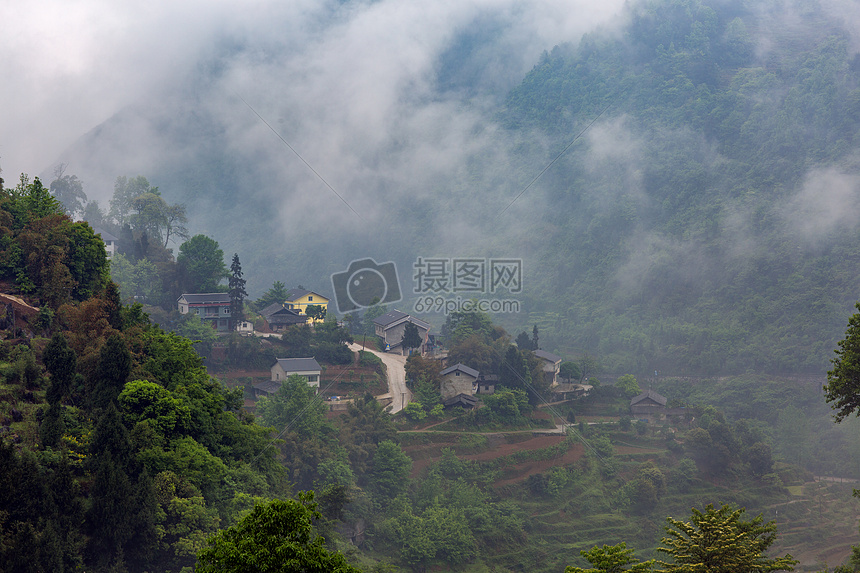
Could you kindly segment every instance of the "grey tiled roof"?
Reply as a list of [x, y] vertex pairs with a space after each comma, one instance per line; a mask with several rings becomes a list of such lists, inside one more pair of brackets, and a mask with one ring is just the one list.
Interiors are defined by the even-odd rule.
[[376, 318], [373, 322], [378, 325], [383, 327], [387, 326], [404, 318], [409, 315], [397, 310], [393, 310], [389, 312]]
[[455, 371], [458, 370], [467, 374], [475, 378], [479, 378], [479, 372], [471, 368], [460, 363], [456, 364], [456, 365], [449, 367], [439, 373], [443, 376]]
[[92, 227], [95, 234], [100, 235], [104, 242], [112, 241], [117, 242], [119, 239], [110, 233], [99, 227]]
[[649, 390], [633, 398], [630, 402], [631, 406], [636, 404], [644, 400], [649, 398], [662, 406], [665, 406], [667, 402], [667, 398], [666, 398], [654, 391], [649, 389]]
[[535, 350], [534, 353], [537, 357], [554, 363], [562, 360], [562, 357], [556, 355], [543, 350]]
[[221, 304], [225, 303], [230, 304], [229, 293], [185, 293], [179, 298], [185, 298], [186, 302], [190, 304], [199, 304], [216, 303]]
[[286, 373], [295, 372], [316, 371], [320, 371], [321, 368], [317, 361], [313, 358], [280, 358], [276, 361], [283, 368]]
[[425, 330], [429, 330], [430, 324], [424, 321], [411, 316], [405, 313], [395, 309], [388, 313], [374, 319], [374, 324], [380, 326], [385, 329], [405, 319], [419, 327]]

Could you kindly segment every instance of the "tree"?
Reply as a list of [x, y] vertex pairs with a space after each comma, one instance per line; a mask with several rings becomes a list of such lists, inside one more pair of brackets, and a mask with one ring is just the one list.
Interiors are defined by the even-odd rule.
[[402, 348], [411, 349], [419, 348], [423, 342], [418, 329], [416, 325], [407, 321], [401, 341]]
[[633, 556], [635, 550], [626, 548], [626, 544], [623, 542], [613, 546], [604, 545], [600, 547], [596, 546], [588, 551], [579, 552], [594, 567], [587, 569], [570, 566], [566, 567], [565, 573], [646, 573], [652, 570], [655, 559], [641, 562]]
[[538, 326], [534, 324], [532, 334], [532, 350], [540, 350], [539, 341], [539, 333]]
[[51, 382], [46, 394], [46, 400], [52, 405], [60, 403], [64, 396], [70, 392], [72, 382], [74, 378], [77, 364], [77, 356], [74, 350], [70, 348], [64, 335], [59, 332], [54, 334], [50, 341], [46, 346], [43, 352], [43, 362], [46, 368], [51, 375]]
[[621, 390], [627, 398], [632, 398], [636, 396], [640, 393], [640, 388], [634, 375], [630, 374], [626, 374], [618, 378], [615, 383], [615, 386]]
[[237, 324], [244, 319], [244, 300], [247, 295], [245, 288], [246, 281], [243, 277], [240, 261], [237, 253], [234, 253], [231, 265], [231, 274], [228, 281], [229, 294], [231, 307], [230, 330], [234, 330]]
[[132, 202], [136, 198], [147, 193], [154, 192], [159, 195], [157, 188], [152, 188], [145, 177], [140, 176], [130, 179], [124, 176], [120, 176], [116, 180], [112, 199], [110, 201], [110, 208], [109, 217], [115, 221], [117, 225], [122, 226], [127, 223], [133, 208]]
[[569, 384], [572, 379], [580, 379], [581, 372], [579, 366], [576, 362], [570, 361], [566, 361], [561, 363], [559, 373], [562, 378], [566, 379]]
[[92, 226], [101, 226], [103, 223], [106, 215], [99, 205], [97, 201], [94, 200], [87, 203], [82, 215], [82, 218]]
[[761, 573], [773, 571], [791, 571], [797, 562], [789, 555], [774, 559], [766, 557], [766, 552], [776, 539], [776, 525], [774, 521], [764, 523], [761, 513], [750, 521], [740, 521], [745, 509], [724, 505], [718, 510], [709, 503], [702, 512], [693, 507], [690, 523], [667, 517], [666, 535], [661, 541], [664, 546], [657, 549], [673, 558], [671, 562], [658, 562], [667, 573]]
[[224, 254], [216, 241], [202, 234], [197, 234], [180, 246], [177, 262], [186, 274], [185, 292], [199, 293], [216, 291], [218, 283], [227, 275], [227, 270], [224, 264]]
[[167, 205], [164, 211], [164, 228], [165, 232], [164, 241], [164, 247], [167, 248], [172, 235], [186, 240], [189, 236], [187, 228], [187, 218], [185, 205], [181, 204], [175, 204], [173, 205]]
[[593, 376], [597, 374], [601, 371], [601, 366], [598, 360], [594, 357], [587, 354], [578, 359], [578, 365], [580, 369], [580, 383], [590, 376]]
[[254, 308], [259, 311], [274, 303], [283, 304], [288, 296], [288, 290], [283, 282], [279, 281], [275, 281], [270, 289], [265, 292], [254, 304]]
[[515, 340], [517, 347], [522, 350], [536, 350], [533, 344], [532, 340], [524, 330], [518, 334]]
[[118, 396], [122, 390], [131, 371], [132, 363], [131, 355], [122, 337], [117, 334], [112, 334], [106, 341], [99, 352], [98, 365], [95, 375], [94, 385], [90, 394], [90, 399], [95, 407], [102, 408], [108, 407]]
[[[831, 404], [832, 409], [837, 411], [834, 415], [836, 422], [840, 422], [853, 413], [857, 413], [860, 408], [860, 312], [853, 314], [850, 318], [844, 339], [838, 342], [838, 348], [834, 351], [837, 357], [832, 359], [833, 369], [827, 372], [827, 383], [824, 387], [826, 401]], [[854, 305], [860, 311], [860, 301]]]
[[145, 233], [150, 237], [161, 239], [163, 229], [167, 222], [165, 212], [167, 208], [167, 203], [159, 194], [157, 188], [153, 189], [132, 199], [131, 204], [132, 212], [128, 218], [135, 232], [141, 234]]
[[87, 197], [83, 190], [82, 182], [74, 175], [63, 175], [66, 165], [60, 164], [55, 170], [54, 174], [56, 178], [50, 185], [50, 191], [63, 206], [65, 211], [70, 217], [74, 218], [75, 214], [84, 212], [84, 205], [87, 201]]
[[385, 440], [380, 443], [373, 457], [371, 473], [372, 478], [371, 483], [372, 489], [388, 501], [405, 491], [409, 483], [409, 474], [412, 468], [412, 461], [393, 440]]
[[266, 398], [262, 398], [258, 401], [256, 409], [261, 421], [267, 426], [275, 427], [279, 431], [287, 428], [301, 437], [307, 439], [318, 436], [323, 427], [328, 425], [324, 416], [328, 409], [326, 404], [316, 398], [315, 388], [308, 384], [306, 378], [300, 375], [291, 375], [282, 384], [278, 391]]
[[322, 517], [314, 500], [313, 492], [303, 492], [298, 494], [298, 500], [277, 500], [257, 504], [252, 511], [235, 525], [219, 532], [208, 540], [209, 546], [198, 553], [197, 573], [244, 573], [248, 571], [263, 573], [361, 573], [358, 569], [350, 566], [342, 554], [326, 550], [324, 538], [314, 534], [314, 523]]
[[325, 307], [321, 305], [308, 305], [305, 309], [305, 314], [315, 322], [319, 321], [323, 321], [326, 317], [327, 312]]

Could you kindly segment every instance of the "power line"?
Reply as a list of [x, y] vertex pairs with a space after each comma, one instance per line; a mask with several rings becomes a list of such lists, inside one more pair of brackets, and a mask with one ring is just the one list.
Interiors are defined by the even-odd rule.
[[364, 219], [345, 199], [342, 195], [335, 190], [309, 162], [305, 160], [291, 144], [264, 118], [239, 94], [234, 92], [237, 97], [278, 137], [288, 149], [294, 153], [306, 166], [312, 172], [357, 216], [364, 221]]
[[608, 105], [569, 143], [564, 148], [543, 170], [534, 177], [531, 181], [499, 214], [497, 218], [502, 216], [551, 166], [578, 140], [579, 140], [586, 131], [608, 110], [611, 104]]

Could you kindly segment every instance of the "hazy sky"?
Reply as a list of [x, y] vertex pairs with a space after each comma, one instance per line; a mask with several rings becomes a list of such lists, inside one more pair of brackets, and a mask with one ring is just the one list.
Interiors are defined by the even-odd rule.
[[[241, 46], [256, 72], [268, 53], [288, 54], [286, 68], [296, 76], [296, 85], [307, 85], [307, 76], [344, 78], [349, 82], [340, 89], [366, 91], [372, 81], [375, 96], [359, 100], [347, 112], [371, 124], [391, 107], [386, 98], [423, 97], [421, 82], [452, 40], [480, 17], [495, 20], [503, 49], [482, 71], [492, 78], [520, 76], [533, 65], [541, 51], [562, 42], [574, 40], [618, 12], [623, 0], [467, 0], [424, 2], [397, 0], [340, 3], [322, 0], [224, 2], [219, 0], [124, 2], [96, 0], [34, 0], [33, 2], [0, 2], [0, 21], [6, 23], [0, 42], [0, 167], [8, 184], [22, 172], [37, 174], [51, 165], [76, 139], [128, 105], [147, 99], [186, 77], [198, 65], [232, 45]], [[232, 62], [234, 76], [241, 75], [241, 62]], [[289, 56], [303, 54], [312, 46], [315, 58]], [[331, 86], [317, 81], [310, 86], [324, 91]]]

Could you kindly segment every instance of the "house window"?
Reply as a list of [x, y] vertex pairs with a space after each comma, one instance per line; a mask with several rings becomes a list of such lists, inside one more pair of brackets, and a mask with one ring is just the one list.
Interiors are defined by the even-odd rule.
[[309, 302], [312, 302], [313, 300], [313, 296], [309, 296], [308, 299]]
[[455, 376], [460, 376], [460, 372], [458, 371], [456, 371], [455, 374]]
[[229, 307], [223, 307], [223, 309], [222, 310], [224, 315], [230, 314], [230, 312], [231, 312]]

